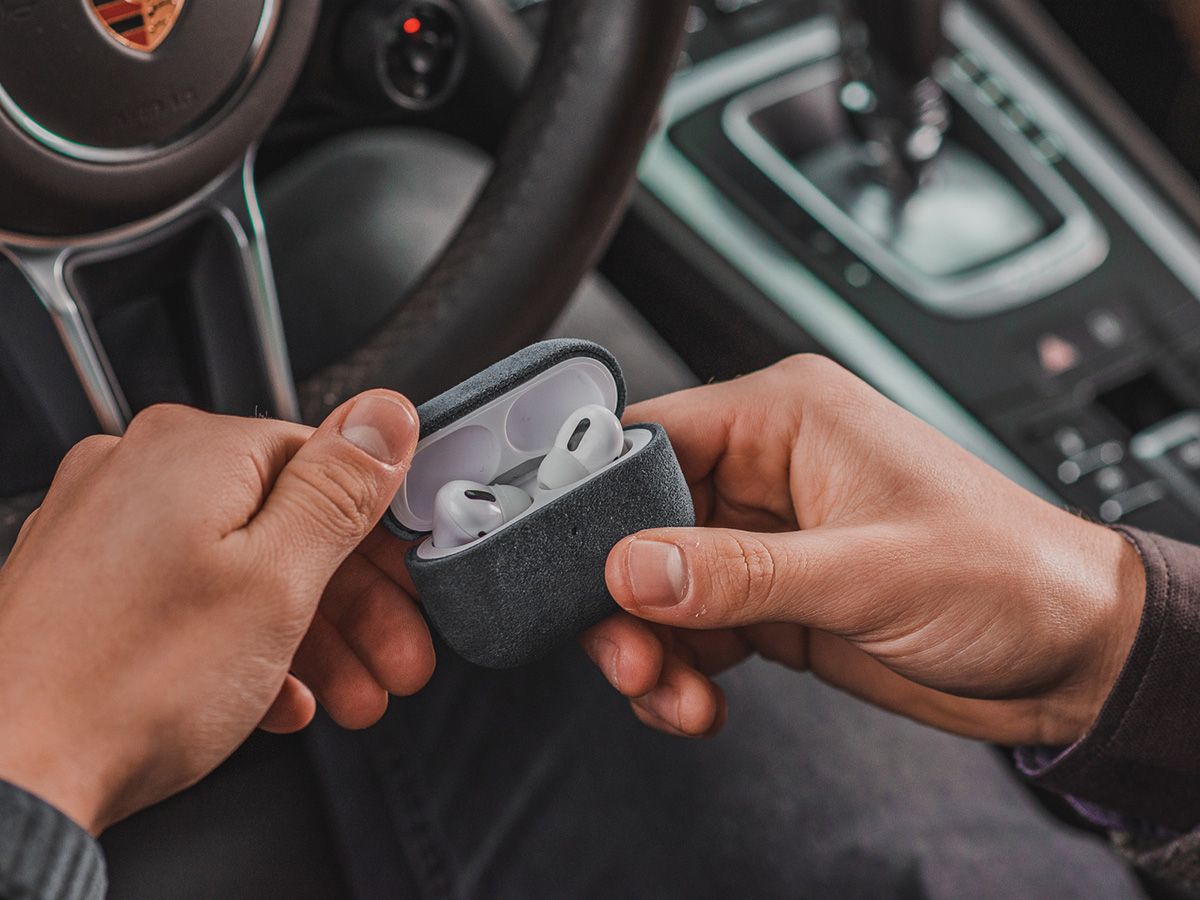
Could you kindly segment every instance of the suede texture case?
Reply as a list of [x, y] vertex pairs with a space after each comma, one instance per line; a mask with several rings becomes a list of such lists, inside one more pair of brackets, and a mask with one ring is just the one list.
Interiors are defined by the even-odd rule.
[[[472, 663], [493, 668], [508, 668], [531, 663], [619, 609], [606, 588], [604, 573], [609, 552], [619, 540], [642, 529], [694, 525], [694, 512], [690, 493], [665, 430], [657, 424], [626, 425], [626, 436], [637, 435], [634, 448], [608, 467], [483, 538], [447, 555], [425, 558], [417, 546], [407, 551], [406, 564], [430, 620], [451, 647]], [[603, 347], [585, 341], [559, 340], [532, 345], [420, 407], [422, 441], [452, 432], [458, 422], [487, 406], [517, 395], [533, 380], [575, 360], [595, 360], [613, 376], [608, 402], [618, 416], [624, 411], [625, 389], [618, 362]], [[590, 397], [572, 407], [572, 397], [545, 397], [539, 393], [536, 404], [559, 426], [572, 409], [594, 400]], [[384, 519], [386, 527], [403, 540], [417, 540], [425, 534], [401, 517], [418, 518], [414, 512], [398, 512], [395, 504]], [[527, 455], [532, 467], [547, 448]], [[466, 476], [449, 470], [445, 482]]]

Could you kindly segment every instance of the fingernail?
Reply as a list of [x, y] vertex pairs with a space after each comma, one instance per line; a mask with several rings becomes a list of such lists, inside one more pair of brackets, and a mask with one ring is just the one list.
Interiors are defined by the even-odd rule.
[[662, 608], [676, 605], [684, 598], [687, 585], [687, 575], [682, 554], [678, 547], [673, 544], [650, 540], [635, 540], [628, 549], [628, 569], [634, 601], [640, 606]]
[[411, 406], [389, 396], [380, 394], [370, 394], [361, 397], [355, 402], [341, 425], [340, 432], [344, 438], [373, 457], [389, 465], [394, 465], [404, 458], [413, 444], [417, 431], [416, 423]]
[[661, 720], [675, 728], [681, 730], [679, 709], [680, 703], [680, 695], [678, 689], [666, 684], [660, 684], [644, 697], [643, 701], [648, 709]]

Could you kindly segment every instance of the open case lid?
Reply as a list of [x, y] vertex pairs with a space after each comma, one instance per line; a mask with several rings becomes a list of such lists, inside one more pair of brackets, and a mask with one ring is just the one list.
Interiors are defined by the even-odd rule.
[[603, 404], [619, 417], [623, 414], [627, 391], [618, 361], [606, 349], [592, 342], [562, 338], [529, 346], [419, 407], [421, 437], [404, 484], [391, 505], [384, 522], [392, 532], [407, 540], [415, 540], [432, 530], [434, 499], [442, 486], [453, 480], [469, 480], [487, 484], [515, 479], [535, 468], [552, 446], [561, 427], [571, 413], [588, 404]]

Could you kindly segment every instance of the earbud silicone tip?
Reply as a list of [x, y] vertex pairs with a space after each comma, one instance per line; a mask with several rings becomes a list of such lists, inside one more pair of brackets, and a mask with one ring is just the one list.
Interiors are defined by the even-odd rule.
[[555, 490], [583, 480], [589, 475], [599, 471], [619, 457], [624, 447], [625, 436], [620, 421], [610, 409], [597, 404], [590, 404], [577, 410], [564, 422], [551, 449], [539, 467], [538, 482], [543, 490]]
[[457, 548], [473, 542], [498, 529], [530, 507], [534, 501], [531, 496], [519, 488], [507, 485], [486, 485], [461, 480], [447, 483], [439, 491], [435, 499], [432, 536], [433, 546], [442, 549]]
[[528, 509], [534, 502], [532, 496], [520, 488], [509, 485], [493, 485], [489, 489], [496, 498], [504, 514], [505, 521], [508, 522]]
[[445, 549], [463, 546], [477, 539], [478, 535], [469, 533], [454, 519], [440, 514], [435, 508], [435, 516], [432, 541], [435, 547]]
[[556, 446], [550, 450], [541, 464], [538, 474], [538, 485], [544, 490], [555, 490], [582, 480], [589, 474], [588, 470], [577, 458], [564, 448]]

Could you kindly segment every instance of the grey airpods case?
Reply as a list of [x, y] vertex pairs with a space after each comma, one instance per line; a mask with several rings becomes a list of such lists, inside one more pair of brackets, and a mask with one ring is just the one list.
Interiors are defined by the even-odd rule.
[[625, 451], [616, 461], [578, 483], [555, 491], [539, 491], [536, 484], [538, 464], [552, 447], [561, 425], [575, 410], [596, 402], [622, 415], [626, 390], [618, 362], [606, 349], [584, 340], [553, 340], [528, 347], [420, 407], [421, 438], [404, 485], [383, 521], [402, 540], [419, 540], [432, 530], [434, 497], [443, 485], [454, 480], [512, 484], [535, 493], [534, 506], [498, 529], [460, 548], [438, 549], [428, 540], [409, 549], [405, 562], [431, 621], [449, 644], [468, 661], [497, 669], [530, 663], [617, 610], [605, 584], [605, 564], [611, 548], [624, 537], [647, 528], [694, 525], [691, 496], [664, 428], [653, 423], [625, 426]]

